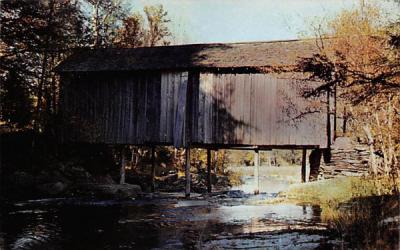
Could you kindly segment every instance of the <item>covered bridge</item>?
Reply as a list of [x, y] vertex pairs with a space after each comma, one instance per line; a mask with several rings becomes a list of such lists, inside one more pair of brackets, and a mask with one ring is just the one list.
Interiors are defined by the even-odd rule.
[[303, 40], [217, 44], [199, 44], [126, 49], [99, 49], [79, 51], [64, 61], [57, 69], [61, 78], [61, 110], [70, 126], [64, 132], [64, 140], [97, 143], [151, 146], [158, 145], [170, 145], [187, 148], [198, 147], [211, 149], [226, 148], [250, 148], [258, 150], [277, 148], [317, 149], [329, 148], [332, 134], [329, 100], [326, 96], [319, 99], [306, 100], [300, 95], [304, 89], [313, 86], [318, 83], [304, 81], [304, 76], [293, 69], [300, 57], [308, 57], [317, 52], [315, 40]]

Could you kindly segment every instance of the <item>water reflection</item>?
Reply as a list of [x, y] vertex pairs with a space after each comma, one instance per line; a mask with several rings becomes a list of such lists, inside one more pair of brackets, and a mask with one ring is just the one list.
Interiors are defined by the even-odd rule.
[[[242, 200], [240, 205], [222, 205], [214, 200], [156, 200], [152, 201], [116, 202], [105, 203], [101, 206], [95, 203], [74, 202], [68, 201], [63, 204], [53, 203], [19, 206], [14, 206], [8, 210], [4, 222], [5, 244], [11, 249], [147, 249], [155, 248], [167, 249], [228, 247], [244, 246], [262, 247], [272, 245], [285, 247], [287, 242], [293, 242], [303, 247], [310, 246], [316, 242], [329, 240], [324, 233], [325, 225], [320, 223], [320, 212], [316, 207], [287, 204], [253, 205], [247, 203], [252, 197], [235, 199]], [[227, 199], [226, 203], [233, 199]]]
[[[88, 201], [61, 199], [22, 202], [14, 204], [4, 212], [2, 234], [5, 240], [4, 245], [11, 249], [204, 249], [227, 248], [279, 248], [286, 249], [327, 247], [340, 244], [326, 234], [326, 225], [320, 222], [321, 210], [318, 206], [287, 204], [259, 204], [258, 201], [273, 198], [279, 190], [288, 185], [287, 180], [274, 180], [263, 176], [262, 188], [271, 192], [255, 195], [246, 192], [246, 184], [240, 187], [245, 191], [234, 190], [208, 197], [201, 197], [185, 200], [168, 195], [161, 199], [149, 199], [130, 201]], [[251, 187], [251, 177], [247, 176], [249, 187]]]

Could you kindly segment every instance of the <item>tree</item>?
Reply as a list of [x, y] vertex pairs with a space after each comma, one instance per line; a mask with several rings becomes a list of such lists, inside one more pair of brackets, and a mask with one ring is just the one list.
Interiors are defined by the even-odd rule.
[[26, 126], [30, 123], [32, 116], [33, 109], [33, 105], [31, 97], [29, 91], [26, 87], [27, 84], [24, 78], [23, 78], [13, 70], [10, 70], [9, 74], [1, 84], [0, 93], [0, 98], [2, 101], [1, 109], [0, 120], [5, 121], [13, 127], [21, 128]]
[[139, 12], [135, 12], [130, 16], [123, 19], [122, 23], [122, 27], [118, 30], [118, 34], [115, 41], [115, 45], [119, 47], [132, 48], [144, 46], [152, 47], [158, 45], [166, 45], [170, 43], [168, 39], [171, 35], [171, 32], [169, 31], [168, 24], [170, 21], [167, 17], [168, 13], [164, 10], [162, 4], [157, 6], [146, 6], [144, 10], [146, 17], [146, 23], [143, 16]]
[[371, 152], [371, 171], [375, 174], [382, 173], [387, 174], [399, 171], [400, 136], [398, 132], [400, 128], [400, 71], [399, 22], [389, 24], [384, 22], [378, 8], [364, 4], [362, 9], [356, 9], [348, 11], [344, 11], [336, 17], [326, 23], [316, 40], [320, 49], [318, 53], [311, 57], [300, 60], [298, 65], [300, 70], [308, 74], [308, 80], [313, 80], [321, 82], [319, 86], [304, 93], [304, 97], [311, 97], [326, 93], [334, 93], [343, 110], [336, 112], [344, 117], [351, 113], [351, 134], [356, 137], [363, 138], [370, 146]]
[[168, 41], [164, 39], [171, 35], [167, 25], [170, 21], [167, 17], [168, 13], [164, 10], [162, 4], [157, 6], [146, 6], [144, 9], [146, 16], [148, 24], [148, 29], [146, 33], [146, 40], [147, 46], [154, 46], [160, 43], [164, 44], [168, 44]]
[[146, 32], [144, 28], [144, 19], [140, 13], [134, 13], [134, 14], [124, 19], [122, 26], [118, 32], [117, 39], [116, 37], [115, 45], [119, 47], [131, 48], [140, 47], [145, 45], [145, 34]]
[[[7, 0], [2, 2], [1, 7], [1, 60], [0, 69], [2, 81], [6, 82], [19, 80], [15, 84], [26, 93], [27, 92], [36, 99], [36, 104], [34, 121], [37, 128], [43, 126], [43, 116], [44, 111], [48, 115], [55, 113], [58, 88], [56, 77], [52, 71], [53, 67], [61, 61], [69, 52], [73, 48], [81, 45], [85, 33], [84, 23], [85, 21], [78, 1], [70, 0], [26, 1]], [[5, 95], [12, 92], [6, 91], [2, 93]]]
[[117, 35], [117, 31], [122, 20], [126, 18], [128, 10], [124, 4], [124, 0], [86, 0], [90, 5], [92, 11], [91, 18], [90, 16], [91, 21], [89, 24], [91, 32], [91, 37], [90, 42], [91, 46], [96, 48], [101, 47], [108, 47], [112, 46], [115, 39]]

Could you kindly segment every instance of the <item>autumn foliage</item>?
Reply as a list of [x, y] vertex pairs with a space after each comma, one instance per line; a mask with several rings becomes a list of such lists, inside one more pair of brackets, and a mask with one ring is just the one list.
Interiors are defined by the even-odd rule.
[[387, 22], [377, 7], [367, 5], [353, 10], [344, 11], [334, 18], [319, 26], [316, 42], [319, 47], [319, 52], [312, 57], [302, 59], [298, 65], [301, 71], [307, 72], [309, 79], [323, 82], [319, 86], [305, 93], [306, 98], [329, 92], [336, 96], [337, 106], [337, 114], [346, 125], [342, 127], [341, 134], [347, 136], [351, 136], [358, 140], [368, 144], [370, 148], [370, 169], [372, 174], [393, 174], [398, 177], [400, 168], [399, 164], [400, 142], [400, 26], [399, 20]]

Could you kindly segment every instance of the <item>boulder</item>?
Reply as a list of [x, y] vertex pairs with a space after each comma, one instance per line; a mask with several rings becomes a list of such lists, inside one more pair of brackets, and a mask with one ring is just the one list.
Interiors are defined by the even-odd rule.
[[93, 176], [94, 180], [94, 182], [100, 184], [111, 185], [116, 184], [116, 183], [109, 174], [105, 174], [107, 175], [101, 175]]
[[13, 173], [11, 177], [8, 181], [11, 182], [8, 184], [21, 188], [30, 188], [34, 186], [35, 180], [34, 176], [26, 172], [20, 171], [15, 171], [17, 172]]
[[158, 179], [160, 182], [164, 182], [168, 184], [171, 184], [178, 180], [178, 175], [176, 172], [175, 174], [171, 174], [164, 176], [159, 177]]
[[100, 199], [125, 199], [136, 198], [142, 191], [140, 185], [124, 184], [87, 184], [79, 187], [79, 192], [89, 194], [94, 197]]
[[55, 171], [48, 172], [50, 171], [42, 171], [38, 174], [35, 177], [36, 186], [37, 185], [53, 183], [62, 182], [60, 183], [70, 184], [71, 182], [71, 181], [64, 177], [60, 171], [55, 170]]
[[66, 190], [68, 186], [68, 185], [62, 182], [58, 181], [58, 182], [42, 184], [37, 186], [37, 188], [42, 194], [49, 195], [58, 195], [63, 194]]

